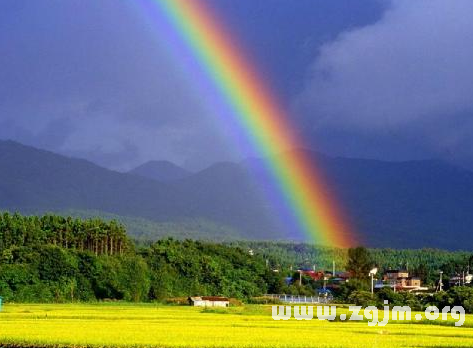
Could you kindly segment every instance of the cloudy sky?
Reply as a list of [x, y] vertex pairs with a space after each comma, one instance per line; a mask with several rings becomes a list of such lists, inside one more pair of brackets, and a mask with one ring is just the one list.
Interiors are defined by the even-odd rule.
[[[473, 168], [473, 0], [339, 0], [207, 0], [246, 49], [248, 54], [291, 113], [294, 123], [313, 148], [332, 155], [399, 160], [427, 158], [442, 158]], [[135, 1], [95, 0], [1, 0], [0, 8], [0, 139], [10, 139], [69, 155], [86, 158], [110, 168], [125, 170], [148, 160], [166, 159], [192, 169], [200, 169], [215, 161], [238, 159], [245, 155], [231, 138], [231, 131], [202, 99], [192, 82], [182, 72], [182, 64], [172, 55], [166, 39]]]

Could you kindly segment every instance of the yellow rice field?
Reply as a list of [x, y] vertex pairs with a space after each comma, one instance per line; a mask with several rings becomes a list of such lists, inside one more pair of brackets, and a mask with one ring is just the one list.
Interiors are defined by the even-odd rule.
[[0, 347], [9, 347], [189, 347], [364, 347], [473, 347], [473, 317], [468, 315], [464, 327], [456, 327], [435, 322], [429, 323], [390, 323], [384, 327], [369, 327], [366, 322], [334, 322], [314, 320], [306, 321], [274, 321], [271, 317], [271, 306], [246, 306], [217, 310], [178, 306], [111, 304], [70, 304], [26, 305], [6, 304], [0, 314]]

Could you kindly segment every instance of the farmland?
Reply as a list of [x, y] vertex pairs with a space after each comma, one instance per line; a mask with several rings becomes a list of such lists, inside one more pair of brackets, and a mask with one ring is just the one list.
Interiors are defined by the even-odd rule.
[[271, 306], [256, 306], [234, 307], [227, 309], [209, 309], [149, 304], [138, 305], [114, 303], [100, 304], [7, 304], [0, 313], [0, 346], [5, 347], [137, 347], [144, 346], [169, 347], [369, 347], [473, 347], [473, 316], [468, 315], [464, 327], [454, 327], [453, 322], [391, 323], [384, 327], [369, 327], [366, 322], [332, 322], [315, 320], [307, 321], [274, 321], [271, 317]]

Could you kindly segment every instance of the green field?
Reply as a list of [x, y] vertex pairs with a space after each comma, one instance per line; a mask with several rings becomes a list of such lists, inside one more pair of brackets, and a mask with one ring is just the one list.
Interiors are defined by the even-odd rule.
[[388, 324], [384, 327], [368, 327], [367, 322], [332, 322], [315, 320], [305, 321], [274, 321], [271, 317], [271, 306], [248, 306], [217, 310], [187, 307], [151, 305], [101, 304], [79, 305], [75, 304], [21, 305], [7, 304], [0, 314], [0, 347], [43, 347], [47, 346], [64, 347], [137, 347], [142, 346], [167, 347], [364, 347], [473, 347], [473, 316], [468, 316], [464, 327], [454, 327], [452, 322], [445, 323], [435, 322], [427, 324], [419, 323]]

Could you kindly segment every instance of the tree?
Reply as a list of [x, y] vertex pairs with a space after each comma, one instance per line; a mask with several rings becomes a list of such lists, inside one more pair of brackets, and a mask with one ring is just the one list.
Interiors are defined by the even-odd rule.
[[449, 290], [448, 294], [451, 299], [451, 306], [462, 306], [467, 313], [473, 313], [473, 288], [465, 286], [456, 286]]
[[77, 267], [75, 258], [69, 255], [62, 249], [58, 247], [50, 246], [41, 249], [39, 259], [38, 268], [40, 279], [47, 281], [59, 281], [63, 279], [73, 277]]
[[370, 306], [377, 306], [376, 299], [372, 296], [371, 292], [361, 290], [357, 290], [352, 293], [349, 297], [349, 301], [357, 305], [365, 307]]
[[367, 282], [365, 281], [360, 280], [356, 279], [351, 279], [349, 280], [351, 281], [342, 283], [340, 287], [336, 292], [336, 296], [338, 301], [344, 303], [348, 302], [350, 296], [353, 292], [358, 290], [369, 291], [369, 286]]
[[388, 305], [392, 308], [394, 306], [401, 306], [405, 305], [404, 301], [404, 297], [402, 293], [398, 292], [394, 292], [391, 288], [387, 287], [383, 287], [385, 288], [380, 289], [376, 294], [381, 304], [384, 305], [384, 301], [386, 300], [388, 301]]
[[123, 266], [123, 275], [122, 279], [124, 287], [128, 288], [127, 294], [130, 297], [125, 299], [131, 300], [135, 302], [144, 301], [146, 300], [150, 289], [150, 283], [149, 270], [148, 266], [144, 260], [139, 256], [130, 256], [125, 258], [124, 258], [122, 262]]
[[346, 267], [347, 271], [351, 272], [352, 276], [357, 279], [368, 279], [369, 272], [372, 266], [372, 261], [370, 255], [368, 251], [365, 247], [357, 247], [348, 249], [348, 261]]

